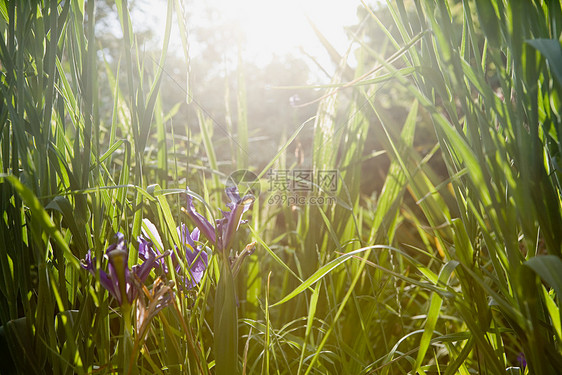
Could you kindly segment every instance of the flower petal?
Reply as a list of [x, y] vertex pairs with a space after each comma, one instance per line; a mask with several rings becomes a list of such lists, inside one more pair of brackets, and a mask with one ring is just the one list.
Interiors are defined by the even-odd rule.
[[196, 210], [193, 203], [193, 198], [190, 194], [186, 194], [187, 200], [187, 205], [185, 211], [198, 229], [206, 236], [208, 240], [214, 244], [216, 243], [216, 238], [215, 229], [213, 225], [204, 217], [199, 213]]
[[169, 250], [162, 253], [157, 248], [153, 247], [153, 243], [151, 241], [147, 240], [141, 235], [137, 239], [139, 243], [138, 253], [140, 258], [145, 262], [149, 261], [154, 263], [153, 268], [157, 267], [162, 268], [163, 272], [167, 274], [168, 270], [164, 257], [169, 254]]
[[226, 205], [230, 208], [230, 212], [222, 211], [224, 218], [217, 220], [217, 227], [220, 237], [220, 248], [224, 251], [229, 251], [235, 233], [238, 229], [241, 222], [242, 215], [248, 210], [255, 199], [252, 195], [246, 195], [242, 198], [240, 198], [238, 191], [236, 187], [229, 187], [225, 189], [227, 195], [231, 201], [231, 202]]
[[152, 248], [152, 244], [141, 237], [139, 237], [139, 256], [141, 252], [141, 247], [144, 247], [143, 252], [147, 255], [143, 257], [144, 261], [141, 265], [137, 265], [133, 266], [133, 271], [143, 283], [146, 280], [150, 273], [150, 271], [158, 265], [156, 253]]
[[89, 249], [85, 257], [86, 258], [82, 260], [81, 265], [84, 269], [95, 275], [95, 265], [94, 267], [95, 262], [95, 258], [92, 259], [91, 250]]
[[178, 236], [179, 236], [181, 244], [182, 244], [185, 248], [186, 244], [190, 251], [195, 251], [193, 250], [197, 247], [196, 246], [192, 237], [186, 225], [182, 223], [181, 225], [177, 227]]
[[204, 251], [198, 250], [192, 253], [186, 253], [186, 258], [188, 259], [189, 267], [190, 280], [185, 279], [186, 288], [191, 289], [200, 282], [203, 276], [208, 264], [208, 254]]
[[199, 241], [200, 233], [199, 227], [198, 229], [197, 227], [193, 229], [191, 233], [191, 238], [193, 242], [195, 242]]
[[[106, 251], [106, 255], [109, 260], [108, 271], [109, 269], [108, 278], [110, 283], [119, 303], [122, 304], [123, 300], [122, 296], [127, 293], [127, 286], [129, 283], [128, 252], [123, 234], [119, 232], [116, 234], [117, 242], [109, 246]], [[107, 289], [111, 291], [109, 287]]]

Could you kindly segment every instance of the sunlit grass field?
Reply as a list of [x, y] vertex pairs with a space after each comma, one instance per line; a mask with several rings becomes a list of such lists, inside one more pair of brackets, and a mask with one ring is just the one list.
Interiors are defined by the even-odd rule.
[[[339, 55], [319, 30], [317, 35], [338, 68], [327, 84], [272, 88], [302, 92], [308, 99], [294, 102], [294, 120], [265, 141], [253, 122], [251, 95], [245, 84], [254, 73], [238, 65], [235, 90], [224, 87], [224, 117], [199, 101], [190, 73], [190, 42], [186, 2], [168, 0], [162, 43], [157, 52], [144, 50], [125, 0], [115, 1], [121, 32], [118, 59], [107, 59], [102, 41], [96, 39], [94, 1], [0, 1], [0, 374], [558, 374], [562, 366], [562, 332], [560, 302], [562, 291], [562, 210], [560, 165], [562, 156], [562, 14], [561, 1], [390, 1], [382, 6], [363, 2], [357, 27], [350, 32], [350, 55]], [[185, 80], [175, 79], [166, 67], [172, 33], [180, 35]], [[181, 93], [170, 103], [171, 86]]]

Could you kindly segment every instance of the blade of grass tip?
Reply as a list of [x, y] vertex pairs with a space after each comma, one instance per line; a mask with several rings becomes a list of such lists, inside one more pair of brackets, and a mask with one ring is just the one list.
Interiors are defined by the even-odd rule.
[[[372, 83], [380, 83], [392, 78], [399, 74], [403, 76], [409, 75], [418, 69], [414, 66], [398, 69], [391, 73], [379, 76], [371, 79], [366, 79], [370, 76], [384, 69], [383, 64], [376, 64], [375, 67], [352, 81], [344, 84], [344, 86], [353, 86], [366, 85]], [[397, 46], [397, 51], [386, 59], [386, 63], [391, 64], [403, 56], [406, 56], [408, 52], [411, 52], [413, 46], [419, 43], [428, 31], [429, 30], [422, 30], [402, 46]]]
[[[125, 153], [129, 148], [130, 150], [130, 144], [127, 140], [121, 139], [109, 144], [111, 145], [107, 151], [103, 153], [103, 155], [99, 158], [98, 163], [101, 163], [100, 164], [104, 162], [123, 145], [127, 146], [126, 147]], [[125, 170], [128, 168], [122, 168]]]
[[[340, 66], [343, 62], [343, 58], [335, 48], [314, 23], [307, 15], [307, 20], [309, 24], [313, 30], [316, 36], [326, 50], [332, 61], [336, 66]], [[349, 66], [346, 62], [343, 68], [343, 74], [346, 80], [351, 81], [354, 76], [353, 70]]]

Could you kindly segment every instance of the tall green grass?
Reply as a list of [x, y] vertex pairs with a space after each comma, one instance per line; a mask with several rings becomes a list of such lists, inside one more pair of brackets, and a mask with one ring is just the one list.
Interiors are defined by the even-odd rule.
[[[402, 66], [414, 68], [415, 73], [410, 78], [399, 74], [401, 70], [374, 51], [372, 56], [399, 80], [430, 116], [450, 179], [435, 187], [419, 180], [431, 181], [431, 175], [412, 153], [395, 152], [395, 157], [408, 177], [410, 188], [429, 225], [428, 232], [435, 236], [442, 251], [444, 265], [437, 280], [421, 268], [417, 270], [440, 288], [431, 297], [417, 352], [413, 357], [411, 371], [422, 373], [439, 366], [444, 373], [466, 372], [472, 369], [482, 373], [501, 373], [518, 362], [515, 357], [524, 355], [529, 373], [555, 373], [560, 366], [560, 315], [558, 298], [560, 261], [560, 188], [556, 161], [559, 153], [560, 101], [560, 7], [560, 3], [483, 1], [453, 3], [426, 1], [406, 6], [402, 1], [388, 6], [394, 22], [383, 30], [397, 50], [423, 33], [423, 38], [402, 57]], [[460, 318], [455, 341], [437, 343], [431, 340], [443, 333], [437, 326], [446, 310]], [[455, 207], [448, 206], [440, 197], [449, 195], [446, 186], [451, 186]], [[382, 123], [391, 126], [384, 116], [377, 114]], [[374, 22], [383, 25], [373, 11]], [[375, 102], [373, 110], [379, 112]]]
[[[94, 27], [95, 2], [46, 0], [41, 2], [0, 2], [0, 146], [1, 164], [0, 334], [2, 373], [230, 373], [253, 374], [555, 373], [561, 364], [559, 295], [561, 291], [560, 182], [558, 173], [561, 87], [560, 2], [441, 1], [389, 2], [386, 7], [372, 8], [364, 3], [362, 28], [355, 29], [356, 63], [355, 73], [324, 37], [320, 38], [340, 68], [318, 101], [316, 117], [291, 127], [278, 146], [278, 154], [261, 170], [253, 163], [250, 108], [244, 82], [250, 73], [239, 62], [236, 112], [228, 140], [219, 139], [224, 126], [193, 98], [193, 87], [188, 86], [188, 103], [164, 103], [160, 91], [165, 80], [165, 62], [172, 25], [178, 24], [186, 60], [190, 61], [183, 2], [169, 0], [162, 50], [150, 57], [140, 48], [126, 0], [115, 2], [123, 34], [119, 60], [102, 59]], [[231, 255], [213, 253], [201, 283], [189, 291], [179, 288], [177, 274], [162, 277], [154, 270], [131, 311], [117, 305], [96, 277], [79, 267], [89, 248], [104, 269], [103, 253], [119, 231], [127, 238], [130, 267], [138, 263], [136, 239], [151, 220], [158, 228], [165, 250], [179, 243], [175, 226], [182, 222], [195, 228], [183, 211], [186, 184], [197, 198], [197, 210], [209, 219], [220, 218], [225, 205], [224, 184], [229, 173], [243, 167], [260, 175], [262, 192], [237, 235]], [[268, 171], [305, 169], [287, 158], [287, 150], [310, 133], [312, 154], [306, 169], [337, 172], [337, 191], [314, 186], [314, 195], [336, 199], [336, 203], [280, 205], [268, 203], [277, 192], [268, 190]], [[231, 272], [228, 258], [255, 240], [257, 249]], [[180, 117], [182, 106], [196, 114], [193, 124]], [[375, 182], [374, 170], [388, 164], [384, 178]], [[368, 33], [374, 29], [385, 39], [377, 46]], [[169, 306], [159, 311], [156, 301], [171, 295]], [[221, 159], [223, 144], [231, 146], [229, 160]], [[523, 355], [528, 367], [518, 368]]]

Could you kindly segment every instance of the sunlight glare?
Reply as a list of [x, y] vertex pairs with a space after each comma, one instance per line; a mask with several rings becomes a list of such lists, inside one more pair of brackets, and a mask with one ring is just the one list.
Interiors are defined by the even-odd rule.
[[241, 0], [235, 1], [221, 0], [216, 4], [226, 16], [243, 31], [245, 42], [245, 56], [257, 62], [265, 62], [273, 56], [293, 52], [302, 47], [309, 54], [315, 56], [323, 53], [323, 48], [308, 21], [307, 17], [312, 21], [336, 48], [340, 53], [344, 52], [348, 44], [343, 27], [356, 22], [356, 10], [361, 0], [346, 1], [342, 0], [333, 1], [317, 0]]

